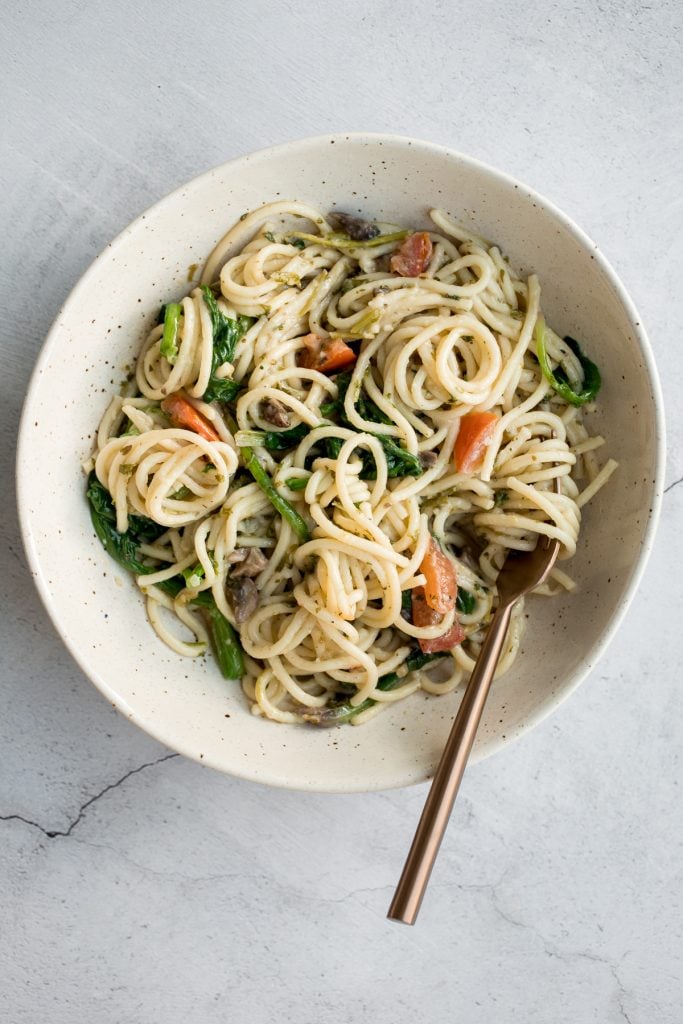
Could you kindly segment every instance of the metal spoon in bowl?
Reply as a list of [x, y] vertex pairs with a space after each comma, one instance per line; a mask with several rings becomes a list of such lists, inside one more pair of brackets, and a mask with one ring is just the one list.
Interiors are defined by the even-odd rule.
[[[388, 918], [411, 925], [415, 922], [470, 754], [496, 668], [501, 655], [513, 607], [517, 600], [543, 583], [548, 576], [557, 558], [561, 546], [559, 541], [543, 536], [532, 551], [524, 552], [510, 551], [497, 580], [499, 602], [466, 689], [435, 775], [400, 879], [388, 912]], [[560, 480], [556, 478], [555, 489], [560, 493]]]

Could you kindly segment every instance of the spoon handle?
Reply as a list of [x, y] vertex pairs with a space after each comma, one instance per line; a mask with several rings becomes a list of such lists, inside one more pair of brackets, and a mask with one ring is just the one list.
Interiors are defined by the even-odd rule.
[[493, 618], [459, 708], [430, 789], [416, 832], [388, 913], [390, 919], [410, 924], [415, 922], [452, 809], [477, 731], [497, 664], [501, 655], [510, 619], [512, 603], [498, 608]]

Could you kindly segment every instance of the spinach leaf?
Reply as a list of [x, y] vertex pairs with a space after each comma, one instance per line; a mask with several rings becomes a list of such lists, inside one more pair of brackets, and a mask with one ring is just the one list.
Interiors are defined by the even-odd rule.
[[[394, 439], [380, 434], [375, 434], [384, 449], [389, 478], [421, 475], [423, 470], [418, 457], [413, 455], [400, 446]], [[348, 421], [344, 411], [344, 401], [352, 378], [350, 373], [341, 373], [336, 376], [335, 381], [338, 387], [338, 398], [333, 402], [325, 403], [321, 408], [321, 413], [328, 418], [336, 416], [341, 424], [353, 430], [358, 429]], [[360, 415], [368, 421], [380, 423], [390, 423], [391, 421], [368, 395], [362, 387], [355, 402]], [[363, 465], [360, 477], [367, 480], [376, 479], [376, 465], [371, 452], [363, 449], [360, 455]], [[327, 458], [337, 458], [343, 442], [339, 439], [328, 438], [325, 442]]]
[[310, 432], [310, 428], [307, 424], [301, 423], [294, 427], [285, 430], [268, 432], [264, 433], [259, 441], [268, 451], [275, 452], [280, 452], [287, 451], [294, 447]]
[[[129, 530], [123, 535], [115, 529], [116, 515], [110, 494], [99, 481], [93, 471], [89, 476], [86, 494], [95, 531], [107, 553], [126, 569], [137, 574], [148, 574], [158, 571], [159, 566], [147, 566], [140, 562], [137, 554], [140, 544], [156, 540], [167, 528], [141, 516], [129, 516]], [[228, 679], [239, 679], [244, 673], [244, 663], [242, 650], [237, 636], [232, 626], [219, 610], [210, 591], [202, 591], [189, 602], [204, 609], [209, 619], [209, 634], [214, 655], [224, 677]], [[174, 599], [187, 585], [183, 575], [178, 575], [154, 585]], [[196, 575], [202, 575], [196, 565], [189, 571]]]
[[93, 470], [89, 477], [86, 494], [90, 507], [91, 520], [96, 533], [106, 551], [123, 567], [137, 574], [147, 574], [157, 571], [157, 567], [146, 566], [138, 559], [138, 549], [141, 544], [153, 542], [168, 529], [145, 517], [134, 515], [129, 516], [129, 526], [126, 533], [119, 533], [116, 529], [116, 513], [110, 494], [97, 478]]
[[458, 611], [466, 615], [471, 615], [476, 606], [476, 598], [471, 592], [458, 586], [457, 590], [456, 603], [456, 607]]
[[538, 360], [543, 374], [557, 394], [570, 404], [580, 406], [595, 398], [601, 386], [601, 375], [598, 366], [584, 355], [577, 341], [566, 335], [565, 341], [577, 357], [583, 369], [584, 379], [581, 392], [576, 392], [570, 383], [564, 370], [560, 366], [553, 370], [547, 355], [545, 337], [545, 321], [539, 316], [534, 332]]
[[202, 293], [211, 315], [213, 334], [213, 349], [211, 373], [207, 387], [202, 397], [205, 402], [217, 401], [228, 402], [234, 399], [243, 386], [240, 382], [230, 379], [216, 376], [216, 370], [226, 362], [233, 362], [237, 344], [252, 324], [254, 319], [246, 316], [239, 316], [235, 319], [229, 317], [221, 311], [209, 286], [202, 286]]

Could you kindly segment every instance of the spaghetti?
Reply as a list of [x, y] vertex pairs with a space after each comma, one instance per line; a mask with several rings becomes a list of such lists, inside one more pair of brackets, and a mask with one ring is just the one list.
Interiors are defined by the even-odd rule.
[[[541, 534], [561, 540], [564, 559], [575, 553], [583, 505], [606, 483], [617, 464], [609, 459], [601, 468], [595, 453], [605, 439], [589, 434], [581, 414], [599, 387], [599, 372], [572, 339], [562, 339], [543, 323], [539, 279], [516, 277], [499, 248], [459, 226], [441, 210], [431, 210], [431, 231], [410, 231], [341, 214], [325, 216], [301, 202], [274, 202], [243, 216], [218, 244], [205, 265], [201, 286], [166, 309], [142, 347], [129, 395], [114, 397], [100, 425], [88, 494], [97, 533], [111, 554], [135, 573], [155, 631], [178, 655], [202, 656], [212, 644], [224, 674], [239, 677], [254, 712], [279, 722], [360, 723], [419, 688], [433, 694], [449, 693], [471, 671], [496, 601], [496, 578], [509, 549], [530, 550]], [[499, 673], [511, 667], [520, 643], [524, 607], [517, 603]], [[550, 596], [575, 585], [558, 567], [540, 592]]]

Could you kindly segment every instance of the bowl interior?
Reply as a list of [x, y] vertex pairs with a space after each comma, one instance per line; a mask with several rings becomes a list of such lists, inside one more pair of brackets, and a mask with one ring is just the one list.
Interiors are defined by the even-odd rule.
[[224, 682], [210, 660], [187, 661], [167, 650], [150, 629], [135, 584], [110, 560], [93, 535], [85, 500], [81, 464], [90, 453], [95, 427], [163, 302], [186, 293], [192, 265], [201, 264], [215, 242], [244, 211], [275, 198], [297, 198], [327, 210], [332, 203], [382, 219], [424, 226], [429, 205], [441, 206], [500, 245], [518, 271], [540, 274], [544, 312], [556, 330], [581, 338], [603, 372], [604, 385], [592, 426], [609, 440], [606, 450], [621, 463], [609, 484], [585, 510], [579, 552], [570, 565], [579, 593], [552, 600], [530, 599], [524, 647], [512, 670], [494, 685], [475, 747], [475, 757], [484, 757], [544, 717], [576, 686], [594, 663], [630, 598], [648, 547], [661, 474], [661, 438], [657, 384], [645, 336], [620, 285], [593, 245], [554, 208], [519, 184], [471, 160], [429, 144], [381, 136], [335, 136], [302, 141], [245, 157], [208, 172], [157, 204], [122, 233], [82, 278], [55, 322], [35, 372], [23, 416], [18, 463], [20, 511], [29, 558], [45, 603], [60, 633], [86, 673], [120, 711], [169, 746], [217, 768], [258, 781], [295, 788], [344, 791], [386, 788], [424, 780], [435, 766], [459, 699], [457, 693], [440, 699], [414, 695], [362, 727], [327, 730], [281, 726], [251, 716], [239, 687]]

